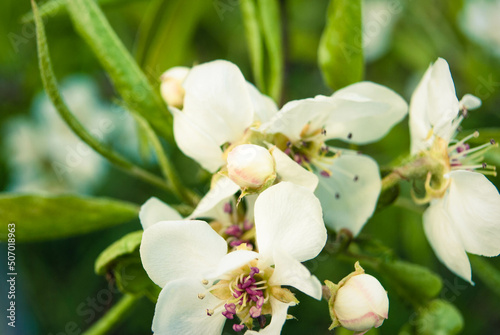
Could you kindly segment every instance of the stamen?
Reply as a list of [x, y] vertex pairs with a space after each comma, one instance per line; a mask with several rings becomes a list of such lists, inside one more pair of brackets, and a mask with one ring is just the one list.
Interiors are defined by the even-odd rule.
[[234, 331], [239, 332], [241, 331], [246, 327], [242, 324], [234, 324], [236, 325], [232, 325], [234, 326], [232, 327]]
[[224, 212], [228, 214], [232, 214], [232, 206], [230, 202], [228, 202], [224, 204]]
[[199, 292], [198, 297], [200, 300], [204, 299], [206, 295], [204, 293], [200, 293]]
[[475, 132], [467, 136], [452, 146], [451, 145], [448, 149], [448, 153], [450, 153], [459, 147], [460, 147], [467, 141], [472, 138], [476, 138], [479, 137], [479, 132], [476, 130]]

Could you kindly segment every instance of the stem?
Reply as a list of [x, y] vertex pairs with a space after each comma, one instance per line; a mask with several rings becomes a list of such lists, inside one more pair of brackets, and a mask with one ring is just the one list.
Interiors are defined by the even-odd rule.
[[142, 296], [133, 295], [129, 294], [125, 294], [107, 313], [90, 327], [83, 335], [103, 335], [109, 332], [120, 323], [131, 310], [135, 304]]
[[126, 160], [126, 159], [111, 149], [105, 146], [89, 133], [72, 113], [66, 105], [58, 89], [57, 81], [53, 70], [44, 28], [44, 25], [39, 13], [38, 8], [33, 1], [33, 10], [35, 18], [36, 27], [39, 64], [43, 85], [50, 99], [61, 117], [74, 133], [84, 142], [109, 161], [119, 167], [126, 172], [148, 182], [164, 189], [169, 190], [168, 185], [163, 182], [160, 178]]
[[177, 174], [174, 167], [168, 158], [165, 154], [163, 147], [158, 137], [155, 132], [147, 121], [137, 113], [133, 113], [140, 126], [145, 130], [157, 157], [161, 170], [169, 185], [172, 190], [178, 198], [183, 200], [192, 205], [196, 205], [197, 200], [194, 194], [188, 194], [188, 190], [185, 189], [181, 182], [181, 180]]

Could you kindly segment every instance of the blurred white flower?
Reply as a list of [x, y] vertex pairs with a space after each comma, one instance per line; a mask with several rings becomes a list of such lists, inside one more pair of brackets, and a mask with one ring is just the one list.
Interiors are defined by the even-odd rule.
[[482, 163], [484, 153], [496, 143], [492, 141], [472, 149], [466, 141], [474, 136], [478, 136], [477, 132], [459, 141], [453, 139], [459, 126], [468, 110], [480, 106], [480, 99], [467, 94], [462, 100], [458, 101], [448, 64], [444, 59], [440, 58], [431, 65], [413, 94], [410, 107], [411, 154], [427, 156], [439, 164], [440, 172], [429, 172], [425, 187], [426, 193], [423, 198], [414, 198], [417, 202], [430, 204], [423, 217], [425, 233], [438, 258], [452, 271], [471, 283], [471, 269], [466, 252], [486, 256], [497, 256], [500, 252], [500, 196], [496, 188], [483, 174], [495, 175], [494, 168]]
[[[162, 221], [150, 225], [145, 229], [140, 249], [141, 258], [145, 269], [152, 280], [162, 288], [157, 304], [152, 329], [156, 334], [220, 334], [226, 320], [234, 320], [236, 315], [240, 321], [233, 324], [234, 331], [242, 331], [245, 327], [252, 328], [259, 324], [261, 334], [279, 334], [286, 319], [288, 307], [299, 303], [291, 292], [280, 286], [292, 286], [319, 300], [322, 295], [320, 282], [300, 262], [316, 257], [326, 243], [327, 234], [322, 218], [321, 207], [316, 197], [306, 188], [285, 182], [269, 188], [260, 194], [255, 204], [255, 225], [258, 252], [248, 250], [243, 243], [238, 250], [228, 253], [226, 241], [205, 222], [192, 220]], [[271, 322], [267, 327], [265, 315], [271, 315]], [[245, 334], [256, 334], [256, 331], [248, 330]], [[156, 218], [147, 215], [150, 222]]]
[[[9, 169], [12, 177], [8, 186], [8, 191], [25, 192], [68, 192], [90, 193], [101, 184], [101, 180], [109, 168], [108, 163], [78, 138], [62, 120], [46, 95], [42, 93], [34, 99], [31, 112], [32, 118], [16, 117], [6, 124], [5, 153], [8, 157]], [[121, 143], [123, 149], [135, 146], [129, 141], [135, 137], [129, 133], [133, 130], [133, 120], [127, 117], [123, 110], [104, 103], [99, 97], [99, 93], [95, 83], [90, 78], [83, 76], [75, 76], [64, 80], [60, 90], [70, 109], [80, 121], [95, 137], [104, 142], [116, 141]], [[127, 133], [127, 138], [120, 138], [122, 131]]]
[[336, 230], [347, 228], [356, 236], [373, 212], [381, 189], [381, 182], [377, 163], [370, 157], [347, 150], [334, 148], [326, 144], [327, 140], [336, 139], [350, 143], [363, 144], [373, 142], [385, 136], [394, 125], [402, 120], [407, 115], [407, 104], [399, 95], [384, 86], [369, 82], [360, 82], [339, 90], [329, 97], [323, 96], [289, 102], [268, 122], [260, 127], [262, 132], [276, 135], [278, 141], [285, 144], [285, 154], [310, 171], [315, 171], [319, 177], [319, 183], [316, 193], [323, 205], [326, 223]]
[[168, 105], [177, 108], [182, 108], [184, 99], [185, 91], [182, 85], [188, 74], [191, 68], [186, 67], [178, 66], [169, 69], [162, 74], [160, 78], [161, 80], [160, 91], [163, 98]]
[[343, 279], [336, 285], [328, 281], [325, 281], [332, 297], [329, 300], [330, 315], [333, 321], [330, 330], [339, 325], [349, 330], [353, 330], [355, 335], [362, 335], [371, 329], [380, 327], [388, 317], [389, 303], [387, 292], [376, 278], [365, 273], [358, 261], [355, 265], [356, 270]]

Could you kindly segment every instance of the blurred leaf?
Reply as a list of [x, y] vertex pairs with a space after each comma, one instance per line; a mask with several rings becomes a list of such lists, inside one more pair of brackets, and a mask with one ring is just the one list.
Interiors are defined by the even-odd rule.
[[484, 283], [490, 290], [500, 297], [500, 270], [491, 265], [488, 260], [476, 255], [469, 255], [469, 259], [471, 263], [473, 271]]
[[267, 51], [268, 72], [269, 76], [266, 83], [267, 91], [266, 91], [275, 101], [279, 103], [281, 98], [281, 93], [283, 81], [283, 62], [284, 64], [282, 46], [280, 6], [278, 0], [258, 0], [258, 5], [264, 41]]
[[459, 333], [463, 327], [463, 319], [459, 311], [455, 306], [448, 302], [443, 300], [437, 299], [429, 303], [429, 305], [419, 310], [419, 315], [416, 321], [416, 327], [415, 325], [416, 334], [421, 335], [454, 335]]
[[[5, 194], [0, 196], [0, 221], [16, 223], [16, 238], [17, 242], [32, 241], [39, 241], [62, 238], [83, 234], [121, 224], [137, 218], [139, 209], [136, 205], [126, 202], [104, 198], [93, 198], [71, 195], [53, 196], [31, 195], [19, 195]], [[5, 241], [7, 237], [6, 231], [1, 235], [1, 240]]]
[[500, 128], [478, 128], [480, 129], [468, 130], [464, 130], [460, 132], [457, 136], [458, 139], [461, 139], [471, 134], [475, 131], [477, 130], [479, 132], [479, 136], [470, 138], [467, 142], [470, 143], [478, 145], [483, 144], [488, 142], [492, 139], [496, 141], [500, 141]]
[[137, 250], [135, 256], [126, 257], [119, 260], [113, 269], [114, 276], [118, 288], [121, 292], [134, 294], [145, 295], [155, 303], [161, 290], [161, 288], [151, 281], [143, 267]]
[[[55, 16], [66, 12], [66, 6], [68, 0], [50, 0], [39, 5], [40, 16], [43, 18]], [[114, 4], [119, 4], [136, 1], [146, 1], [144, 0], [94, 0], [101, 5]], [[21, 23], [28, 23], [33, 21], [34, 17], [32, 12], [28, 12], [21, 17]]]
[[151, 123], [160, 134], [173, 143], [172, 126], [172, 117], [160, 96], [158, 91], [153, 88], [144, 74], [121, 42], [97, 4], [92, 0], [73, 0], [68, 3], [68, 9], [73, 22], [78, 32], [93, 50], [98, 59], [110, 76], [115, 87], [130, 109], [135, 110]]
[[245, 30], [246, 37], [250, 53], [250, 57], [252, 65], [253, 75], [256, 83], [261, 92], [266, 92], [266, 89], [264, 79], [264, 50], [257, 12], [257, 8], [255, 0], [240, 0], [240, 4]]
[[422, 304], [438, 295], [441, 290], [443, 284], [439, 276], [435, 274], [425, 267], [402, 261], [389, 261], [387, 262], [381, 262], [378, 268], [380, 272], [393, 286], [399, 295], [416, 305]]
[[397, 200], [400, 193], [400, 186], [401, 185], [397, 184], [389, 188], [383, 190], [379, 196], [375, 211], [375, 213], [376, 213], [391, 205], [392, 204]]
[[334, 90], [336, 90], [356, 82], [362, 80], [364, 69], [362, 42], [362, 4], [361, 0], [331, 0], [328, 9], [326, 26], [321, 37], [318, 53], [318, 59], [322, 72], [324, 78], [329, 86]]
[[103, 275], [107, 272], [107, 268], [111, 266], [114, 261], [123, 256], [131, 254], [139, 248], [142, 238], [143, 230], [132, 232], [124, 236], [109, 246], [100, 254], [96, 260], [94, 269], [96, 274]]

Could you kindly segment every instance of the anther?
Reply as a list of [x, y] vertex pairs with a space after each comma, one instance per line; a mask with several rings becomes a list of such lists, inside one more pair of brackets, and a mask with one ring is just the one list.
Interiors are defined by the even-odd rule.
[[338, 199], [340, 198], [340, 194], [339, 193], [335, 193], [335, 198]]
[[214, 314], [214, 310], [210, 309], [208, 309], [206, 310], [207, 316], [212, 316]]
[[352, 133], [349, 133], [347, 136], [348, 139], [351, 139], [353, 135]]
[[200, 300], [204, 299], [206, 295], [204, 293], [200, 293], [199, 292], [198, 297]]
[[209, 281], [207, 279], [203, 279], [202, 282], [203, 285], [208, 285]]
[[490, 144], [492, 145], [496, 144], [496, 141], [494, 139], [490, 139]]
[[354, 183], [355, 182], [359, 180], [359, 176], [355, 175], [353, 181], [354, 179]]

